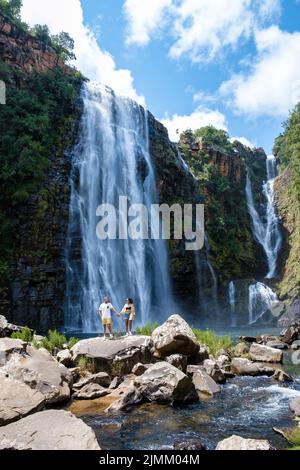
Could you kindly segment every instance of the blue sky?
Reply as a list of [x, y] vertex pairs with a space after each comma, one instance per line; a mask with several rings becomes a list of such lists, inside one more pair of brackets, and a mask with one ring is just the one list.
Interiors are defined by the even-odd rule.
[[263, 146], [270, 154], [274, 139], [278, 135], [290, 109], [300, 100], [300, 2], [295, 0], [125, 0], [43, 0], [24, 0], [23, 18], [32, 23], [40, 22], [47, 23], [52, 31], [67, 30], [75, 37], [78, 67], [92, 79], [102, 81], [123, 93], [145, 103], [152, 113], [166, 124], [172, 138], [176, 138], [176, 129], [181, 130], [186, 127], [196, 128], [209, 123], [227, 129], [232, 137], [243, 137], [256, 146]]

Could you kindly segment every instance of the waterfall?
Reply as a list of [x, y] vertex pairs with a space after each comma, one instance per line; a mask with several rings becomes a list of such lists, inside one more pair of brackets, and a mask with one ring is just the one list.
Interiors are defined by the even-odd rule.
[[260, 282], [249, 286], [249, 325], [255, 324], [264, 314], [272, 309], [272, 306], [278, 303], [278, 299], [277, 295], [273, 292], [271, 288]]
[[267, 279], [273, 279], [276, 275], [276, 271], [278, 255], [282, 245], [282, 236], [280, 228], [280, 223], [276, 211], [274, 184], [276, 176], [276, 157], [272, 156], [268, 156], [266, 164], [267, 168], [268, 181], [263, 186], [263, 193], [266, 199], [265, 212], [265, 216], [261, 218], [255, 207], [251, 183], [248, 170], [247, 172], [246, 185], [246, 192], [248, 209], [251, 217], [254, 236], [264, 249], [268, 263], [268, 272], [266, 276]]
[[236, 289], [234, 281], [232, 281], [229, 283], [228, 290], [228, 298], [230, 309], [231, 322], [231, 326], [234, 327], [237, 325], [237, 318], [235, 314], [236, 298]]
[[112, 303], [118, 310], [123, 306], [127, 297], [132, 297], [135, 301], [138, 322], [143, 323], [150, 319], [160, 318], [168, 315], [172, 300], [168, 269], [168, 257], [165, 242], [161, 240], [110, 240], [100, 241], [96, 235], [96, 226], [99, 221], [96, 216], [96, 209], [101, 203], [110, 204], [118, 208], [119, 196], [127, 196], [129, 204], [145, 204], [150, 210], [150, 205], [157, 202], [155, 176], [149, 152], [148, 123], [147, 111], [132, 100], [115, 95], [110, 88], [94, 84], [86, 84], [82, 89], [83, 111], [79, 144], [74, 151], [71, 184], [70, 216], [66, 250], [67, 272], [67, 284], [65, 322], [67, 327], [88, 332], [99, 331], [98, 307], [104, 296], [109, 296]]
[[213, 299], [216, 303], [217, 302], [218, 292], [218, 282], [216, 273], [211, 262], [211, 249], [208, 238], [209, 237], [205, 236], [205, 240], [206, 258], [207, 266], [209, 270], [211, 276], [212, 284], [212, 291]]

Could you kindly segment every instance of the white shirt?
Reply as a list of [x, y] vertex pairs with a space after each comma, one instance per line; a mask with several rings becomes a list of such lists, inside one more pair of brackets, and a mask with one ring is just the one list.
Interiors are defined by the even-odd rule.
[[110, 319], [111, 317], [111, 312], [113, 308], [112, 304], [110, 303], [102, 303], [99, 308], [99, 311], [102, 317], [102, 319]]

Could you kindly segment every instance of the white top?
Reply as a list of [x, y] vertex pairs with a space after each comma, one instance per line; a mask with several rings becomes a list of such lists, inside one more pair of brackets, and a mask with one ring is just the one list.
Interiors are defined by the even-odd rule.
[[102, 303], [99, 308], [99, 311], [102, 317], [102, 319], [110, 319], [111, 317], [111, 312], [113, 308], [112, 304], [110, 303]]

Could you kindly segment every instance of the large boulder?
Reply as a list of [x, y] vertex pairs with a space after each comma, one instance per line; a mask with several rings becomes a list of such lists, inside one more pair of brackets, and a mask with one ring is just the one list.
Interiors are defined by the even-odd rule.
[[60, 364], [46, 351], [36, 349], [28, 345], [25, 353], [16, 352], [12, 354], [3, 369], [4, 372], [8, 374], [17, 381], [22, 382], [28, 385], [33, 389], [38, 391], [44, 396], [46, 404], [59, 403], [70, 399], [70, 388], [72, 385], [73, 379], [72, 375], [65, 366]]
[[0, 339], [0, 366], [4, 366], [9, 360], [11, 355], [15, 353], [21, 354], [25, 354], [27, 345], [26, 343], [17, 339], [4, 338]]
[[185, 373], [187, 368], [187, 356], [180, 354], [174, 354], [165, 358], [165, 361], [181, 370], [181, 371]]
[[0, 428], [0, 450], [100, 450], [94, 431], [81, 420], [68, 412], [60, 410], [47, 410], [27, 417], [19, 421]]
[[182, 403], [196, 400], [197, 398], [195, 388], [190, 378], [177, 368], [166, 362], [160, 362], [149, 367], [143, 375], [135, 379], [135, 385], [145, 398], [151, 402], [164, 403]]
[[296, 340], [298, 336], [300, 333], [300, 322], [294, 322], [285, 329], [282, 333], [282, 341], [290, 345], [292, 344], [294, 340]]
[[238, 375], [245, 376], [272, 376], [274, 373], [274, 369], [263, 364], [253, 362], [245, 358], [234, 358], [231, 364], [231, 368], [232, 372]]
[[30, 388], [30, 387], [23, 383], [15, 380], [11, 377], [0, 370], [0, 426], [6, 425], [10, 423], [18, 420], [34, 412], [42, 410], [45, 402], [44, 396], [39, 392]]
[[221, 390], [220, 386], [203, 370], [199, 369], [193, 374], [193, 383], [197, 392], [207, 395], [212, 396], [215, 394], [220, 392]]
[[135, 387], [134, 386], [130, 386], [121, 397], [121, 398], [113, 402], [105, 411], [107, 413], [118, 413], [139, 404], [144, 401], [144, 397], [142, 393]]
[[88, 375], [88, 376], [73, 384], [73, 390], [77, 391], [88, 385], [94, 384], [99, 385], [102, 387], [106, 388], [110, 386], [111, 382], [110, 376], [106, 373], [104, 372], [100, 372], [100, 373]]
[[113, 376], [124, 375], [131, 372], [135, 364], [139, 363], [147, 363], [151, 362], [150, 346], [151, 342], [150, 338], [146, 336], [131, 336], [123, 338], [109, 341], [102, 340], [104, 338], [93, 338], [80, 341], [72, 348], [74, 366], [77, 365], [80, 358], [85, 357], [93, 361], [93, 364], [96, 372], [106, 372]]
[[208, 359], [204, 361], [203, 365], [203, 369], [216, 383], [223, 384], [226, 382], [226, 378], [224, 374], [216, 361], [209, 359]]
[[187, 356], [191, 356], [195, 355], [199, 352], [200, 346], [195, 335], [190, 327], [182, 317], [178, 315], [173, 315], [161, 326], [154, 331], [151, 338], [155, 349], [162, 357], [165, 357], [174, 354], [182, 354]]
[[281, 363], [283, 359], [283, 352], [280, 350], [266, 346], [255, 343], [253, 343], [250, 348], [249, 355], [252, 360], [261, 362], [270, 363]]
[[225, 439], [218, 443], [216, 450], [221, 451], [228, 451], [232, 450], [239, 451], [269, 451], [273, 449], [270, 443], [266, 440], [250, 439], [246, 439], [239, 436], [232, 436], [229, 438]]
[[99, 398], [105, 396], [109, 394], [109, 390], [96, 383], [89, 383], [84, 386], [77, 391], [73, 394], [73, 398], [81, 400], [91, 400]]

